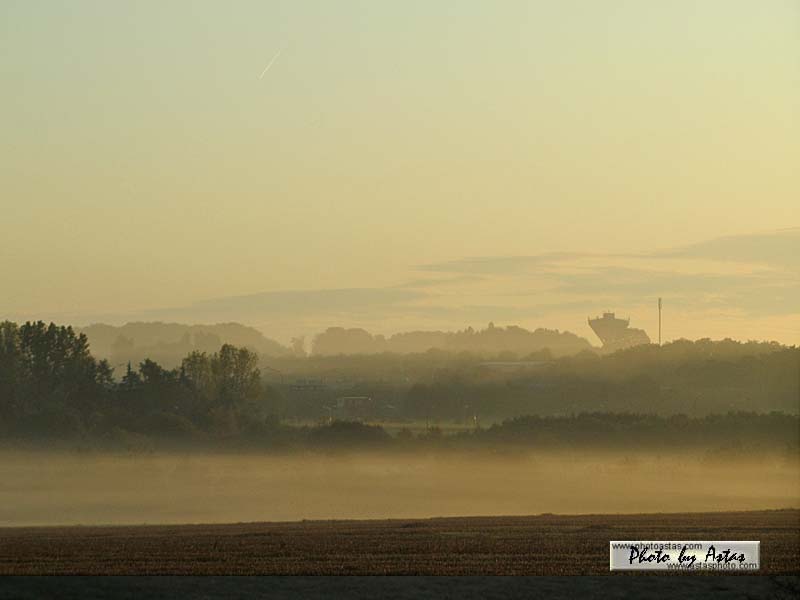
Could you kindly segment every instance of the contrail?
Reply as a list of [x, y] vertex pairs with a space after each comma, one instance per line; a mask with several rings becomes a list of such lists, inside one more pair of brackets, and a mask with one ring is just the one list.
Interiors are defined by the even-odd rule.
[[272, 58], [266, 66], [262, 72], [259, 77], [259, 79], [262, 79], [283, 51], [283, 48], [280, 48], [278, 51]]

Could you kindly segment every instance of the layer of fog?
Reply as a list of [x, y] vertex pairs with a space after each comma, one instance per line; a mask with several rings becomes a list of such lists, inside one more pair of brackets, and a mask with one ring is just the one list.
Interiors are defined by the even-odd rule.
[[0, 454], [0, 526], [79, 524], [206, 523], [317, 519], [408, 518], [443, 516], [604, 513], [711, 511], [800, 507], [800, 469], [796, 461], [777, 456], [755, 460], [708, 461], [687, 455], [642, 456], [557, 454], [493, 457], [485, 455], [359, 455], [337, 456], [300, 455], [284, 457], [248, 455], [175, 454], [135, 456], [5, 451]]

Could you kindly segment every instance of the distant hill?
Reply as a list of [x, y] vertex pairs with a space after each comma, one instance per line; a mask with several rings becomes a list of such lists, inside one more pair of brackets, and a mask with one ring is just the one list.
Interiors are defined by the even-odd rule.
[[107, 358], [114, 366], [131, 361], [134, 365], [148, 357], [167, 368], [177, 367], [190, 351], [216, 352], [225, 343], [248, 348], [266, 356], [283, 356], [291, 353], [290, 349], [267, 337], [254, 328], [236, 323], [228, 323], [209, 325], [192, 325], [157, 322], [134, 322], [119, 326], [95, 324], [77, 330], [87, 335], [93, 355], [99, 358]]
[[371, 354], [389, 352], [404, 354], [422, 352], [432, 349], [495, 355], [507, 352], [519, 356], [547, 352], [553, 357], [573, 355], [593, 348], [587, 340], [572, 333], [538, 328], [533, 332], [517, 326], [497, 327], [490, 323], [486, 329], [480, 330], [467, 329], [454, 332], [430, 331], [419, 331], [394, 334], [388, 338], [381, 335], [372, 335], [364, 329], [333, 327], [316, 336], [313, 341], [312, 355]]

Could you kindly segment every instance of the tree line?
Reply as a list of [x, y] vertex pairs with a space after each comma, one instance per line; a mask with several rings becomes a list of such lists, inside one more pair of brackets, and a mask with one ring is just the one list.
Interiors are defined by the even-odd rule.
[[575, 354], [584, 351], [591, 351], [592, 347], [587, 340], [570, 332], [539, 328], [533, 331], [516, 326], [499, 327], [490, 322], [485, 329], [475, 330], [471, 327], [456, 332], [432, 331], [418, 331], [398, 333], [388, 337], [378, 334], [374, 335], [361, 328], [330, 327], [312, 339], [312, 354], [320, 355], [371, 354], [389, 353], [402, 354], [420, 353], [433, 349], [455, 352], [471, 352], [484, 355], [495, 355], [504, 353], [510, 356], [525, 355], [546, 350], [548, 355], [557, 357]]
[[[393, 437], [365, 425], [342, 422], [353, 418], [333, 412], [337, 396], [369, 396], [371, 413], [359, 416], [362, 420], [407, 422], [410, 432], [422, 423], [433, 424], [418, 437], [429, 441], [437, 438], [436, 421], [484, 422], [507, 420], [501, 426], [478, 428], [459, 443], [526, 441], [538, 444], [551, 439], [585, 444], [593, 439], [622, 440], [649, 430], [700, 439], [709, 432], [722, 432], [732, 422], [739, 432], [761, 425], [787, 439], [786, 426], [797, 428], [800, 397], [800, 350], [775, 345], [703, 341], [636, 348], [605, 357], [589, 354], [539, 362], [533, 371], [499, 373], [472, 354], [432, 352], [422, 354], [284, 358], [278, 382], [274, 366], [261, 374], [258, 355], [252, 349], [225, 344], [213, 352], [192, 350], [171, 370], [148, 358], [136, 364], [112, 365], [91, 355], [87, 335], [57, 324], [1, 322], [0, 327], [0, 439], [134, 439], [138, 436], [175, 440], [248, 440], [266, 444], [322, 444], [367, 439], [378, 445]], [[296, 386], [292, 376], [312, 374], [330, 386]], [[320, 427], [281, 425], [285, 417], [326, 424]], [[709, 413], [741, 415], [724, 419], [703, 416]]]
[[222, 435], [234, 435], [261, 427], [268, 421], [263, 402], [269, 391], [262, 385], [256, 352], [226, 344], [214, 353], [195, 351], [188, 354], [178, 368], [166, 369], [148, 358], [135, 366], [127, 363], [125, 373], [118, 382], [113, 376], [114, 370], [107, 360], [97, 360], [90, 353], [87, 335], [73, 331], [72, 327], [37, 322], [20, 325], [4, 321], [0, 326], [0, 431], [8, 435], [59, 437], [81, 435], [102, 435], [117, 429], [178, 436], [200, 431]]

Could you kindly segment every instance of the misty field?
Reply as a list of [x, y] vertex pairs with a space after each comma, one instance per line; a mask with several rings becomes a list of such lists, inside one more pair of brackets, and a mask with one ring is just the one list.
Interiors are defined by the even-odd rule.
[[614, 539], [748, 539], [761, 540], [761, 574], [788, 574], [800, 572], [800, 510], [681, 514], [444, 518], [424, 520], [327, 521], [167, 526], [9, 528], [0, 530], [0, 574], [295, 574], [318, 575], [394, 574], [442, 575], [555, 575], [608, 573], [608, 541]]
[[800, 479], [797, 459], [775, 454], [730, 459], [723, 453], [648, 453], [644, 448], [625, 453], [592, 451], [572, 452], [425, 452], [295, 453], [283, 455], [196, 452], [145, 454], [7, 451], [0, 453], [0, 526], [117, 525], [251, 522], [335, 519], [368, 519], [524, 515], [547, 513], [572, 514], [691, 512], [800, 508]]
[[793, 573], [800, 570], [800, 483], [796, 459], [778, 454], [729, 461], [715, 455], [596, 452], [543, 453], [441, 452], [298, 453], [283, 455], [196, 452], [147, 454], [6, 451], [0, 454], [0, 573], [33, 574], [579, 574], [608, 573], [608, 542], [612, 539], [760, 539], [763, 573]]

